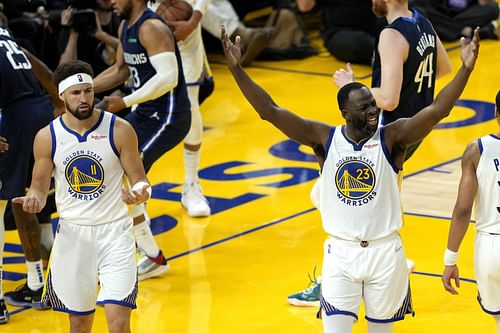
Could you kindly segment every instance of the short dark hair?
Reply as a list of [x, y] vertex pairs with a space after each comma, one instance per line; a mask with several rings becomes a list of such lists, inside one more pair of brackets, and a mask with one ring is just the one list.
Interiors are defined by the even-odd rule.
[[58, 86], [60, 82], [69, 77], [75, 74], [82, 73], [88, 74], [92, 77], [94, 77], [94, 73], [92, 67], [88, 63], [78, 60], [73, 60], [67, 62], [60, 65], [55, 69], [53, 79], [56, 86]]
[[500, 89], [497, 93], [496, 98], [496, 107], [499, 112], [500, 112]]
[[350, 92], [356, 90], [361, 89], [365, 87], [367, 87], [363, 84], [358, 82], [351, 82], [342, 87], [339, 91], [337, 95], [337, 99], [340, 110], [342, 110], [345, 108], [345, 104], [348, 99]]

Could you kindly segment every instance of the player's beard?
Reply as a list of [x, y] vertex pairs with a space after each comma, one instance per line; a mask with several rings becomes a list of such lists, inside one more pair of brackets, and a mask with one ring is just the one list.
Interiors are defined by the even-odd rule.
[[72, 108], [68, 105], [66, 103], [66, 109], [76, 118], [80, 120], [85, 120], [91, 117], [93, 113], [95, 103], [93, 101], [90, 105], [88, 104], [84, 104], [89, 108], [85, 111], [81, 111], [80, 108], [83, 105], [79, 105], [74, 108]]
[[372, 10], [375, 15], [379, 17], [384, 17], [386, 16], [388, 12], [387, 5], [384, 1], [380, 0], [373, 0], [372, 5]]

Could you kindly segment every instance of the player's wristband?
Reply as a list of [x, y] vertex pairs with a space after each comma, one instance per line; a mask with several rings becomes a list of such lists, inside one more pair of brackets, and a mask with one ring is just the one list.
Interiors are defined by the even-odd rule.
[[132, 187], [132, 191], [139, 192], [146, 186], [148, 186], [145, 191], [149, 194], [149, 196], [150, 198], [152, 194], [152, 190], [150, 184], [144, 181], [139, 181]]
[[444, 255], [443, 259], [446, 266], [452, 266], [457, 264], [458, 258], [458, 252], [455, 252], [448, 249], [446, 249]]

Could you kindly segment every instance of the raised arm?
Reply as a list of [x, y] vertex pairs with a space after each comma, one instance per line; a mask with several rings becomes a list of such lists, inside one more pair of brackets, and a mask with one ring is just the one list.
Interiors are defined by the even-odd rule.
[[371, 89], [373, 95], [377, 103], [378, 107], [386, 111], [392, 111], [398, 106], [402, 87], [403, 77], [403, 68], [409, 52], [409, 46], [408, 42], [401, 33], [394, 29], [383, 29], [380, 35], [378, 46], [378, 51], [380, 55], [381, 71], [381, 78], [380, 87]]
[[478, 187], [478, 183], [476, 173], [477, 166], [480, 158], [480, 153], [477, 140], [468, 145], [464, 153], [461, 166], [462, 168], [462, 174], [459, 186], [457, 199], [454, 208], [449, 233], [447, 247], [445, 254], [445, 267], [442, 279], [443, 287], [449, 292], [453, 294], [459, 294], [451, 284], [451, 280], [455, 280], [456, 287], [459, 287], [459, 271], [456, 264], [459, 248], [468, 228], [472, 210]]
[[394, 144], [406, 146], [410, 144], [418, 142], [425, 138], [436, 124], [448, 115], [461, 94], [475, 65], [479, 50], [479, 27], [474, 32], [474, 36], [471, 42], [467, 45], [462, 37], [461, 41], [462, 55], [461, 53], [462, 65], [451, 82], [446, 85], [440, 92], [435, 99], [432, 104], [428, 106], [410, 118], [403, 118], [386, 126], [386, 142], [390, 147]]
[[[94, 88], [95, 93], [99, 93], [116, 87], [124, 82], [129, 78], [130, 74], [128, 67], [124, 60], [123, 50], [120, 42], [117, 47], [116, 56], [116, 60], [114, 64], [102, 72], [93, 80]], [[119, 29], [120, 36], [122, 30], [124, 21], [121, 22]]]
[[241, 56], [240, 41], [239, 35], [234, 44], [230, 40], [228, 35], [225, 30], [224, 26], [221, 27], [221, 37], [224, 51], [229, 69], [240, 89], [244, 95], [263, 120], [270, 122], [290, 138], [302, 144], [312, 147], [316, 154], [320, 151], [324, 151], [325, 146], [330, 132], [331, 126], [318, 122], [305, 119], [300, 117], [289, 111], [278, 106], [272, 99], [270, 95], [254, 82], [240, 65]]
[[33, 149], [35, 160], [33, 169], [31, 185], [25, 196], [12, 199], [12, 202], [23, 205], [23, 209], [27, 212], [32, 213], [38, 213], [45, 207], [47, 195], [49, 191], [51, 177], [54, 166], [51, 156], [52, 139], [51, 138], [49, 127], [47, 126], [38, 132], [35, 137]]

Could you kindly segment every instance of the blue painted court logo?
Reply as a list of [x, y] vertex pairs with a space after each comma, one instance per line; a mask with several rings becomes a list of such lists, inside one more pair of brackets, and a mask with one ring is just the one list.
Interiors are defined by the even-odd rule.
[[[97, 194], [98, 197], [100, 193], [96, 193], [103, 184], [104, 178], [103, 166], [93, 157], [86, 155], [80, 155], [73, 159], [66, 165], [65, 174], [66, 179], [71, 188], [70, 194], [73, 194], [72, 191], [79, 194], [88, 195]], [[82, 197], [85, 201], [87, 199]]]
[[[348, 199], [355, 200], [363, 199], [371, 194], [375, 186], [375, 175], [371, 166], [363, 161], [355, 160], [349, 160], [340, 165], [335, 176], [335, 180], [338, 193]], [[371, 195], [370, 197], [367, 199], [371, 199]]]

